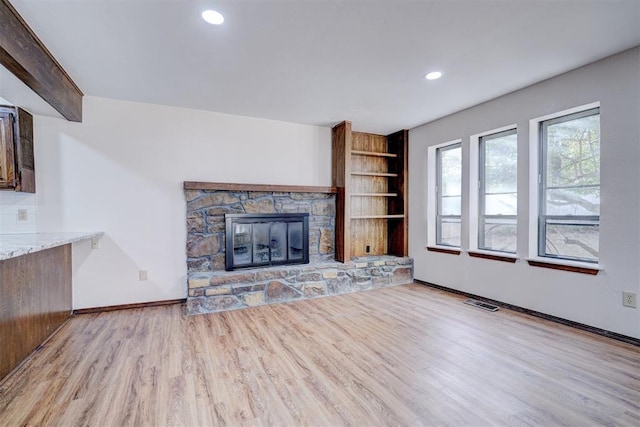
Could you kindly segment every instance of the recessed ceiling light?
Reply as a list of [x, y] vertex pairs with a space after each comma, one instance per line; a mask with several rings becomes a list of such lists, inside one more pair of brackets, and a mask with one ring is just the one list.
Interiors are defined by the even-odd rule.
[[434, 80], [440, 78], [442, 75], [442, 73], [438, 71], [433, 71], [435, 72], [431, 72], [425, 75], [425, 78], [428, 80]]
[[222, 14], [214, 10], [205, 10], [202, 14], [202, 18], [207, 22], [214, 25], [219, 25], [223, 23], [224, 22], [224, 18]]

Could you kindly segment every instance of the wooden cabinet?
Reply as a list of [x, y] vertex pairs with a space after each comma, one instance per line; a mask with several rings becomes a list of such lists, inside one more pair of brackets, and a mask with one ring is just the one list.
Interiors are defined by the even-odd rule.
[[342, 262], [348, 262], [352, 256], [387, 255], [408, 256], [408, 217], [407, 180], [408, 160], [407, 156], [408, 144], [408, 130], [403, 130], [386, 136], [352, 131], [350, 122], [346, 121], [335, 126], [332, 131], [333, 185], [337, 188], [336, 259]]
[[0, 380], [6, 375], [55, 331], [71, 315], [72, 305], [72, 289], [71, 244], [65, 245], [0, 261], [0, 344]]
[[33, 144], [33, 119], [31, 114], [18, 107], [0, 106], [0, 189], [7, 189], [24, 192], [35, 193], [35, 182]]

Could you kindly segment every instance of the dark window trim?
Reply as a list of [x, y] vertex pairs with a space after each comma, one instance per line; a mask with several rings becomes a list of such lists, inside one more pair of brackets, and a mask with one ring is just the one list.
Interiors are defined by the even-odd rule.
[[428, 246], [426, 247], [427, 251], [434, 252], [442, 253], [456, 255], [460, 255], [461, 251], [460, 249], [449, 249], [440, 247]]
[[484, 252], [468, 251], [470, 257], [486, 259], [506, 262], [511, 263], [515, 263], [518, 259], [517, 257], [498, 255], [500, 254], [489, 254]]
[[596, 275], [602, 270], [598, 268], [591, 268], [587, 266], [576, 266], [572, 265], [555, 263], [547, 262], [539, 260], [526, 260], [530, 266], [546, 268], [550, 269], [566, 271], [590, 275]]

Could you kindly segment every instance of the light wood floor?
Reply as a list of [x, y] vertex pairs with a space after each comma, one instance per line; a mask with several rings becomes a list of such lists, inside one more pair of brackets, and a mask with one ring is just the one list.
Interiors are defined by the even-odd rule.
[[462, 304], [463, 298], [420, 285], [411, 285], [217, 314], [186, 317], [180, 305], [75, 316], [14, 375], [0, 385], [0, 425], [112, 426], [131, 425], [163, 426], [256, 425], [292, 426], [377, 425], [475, 425], [572, 425], [640, 425], [640, 348], [506, 310], [491, 313]]

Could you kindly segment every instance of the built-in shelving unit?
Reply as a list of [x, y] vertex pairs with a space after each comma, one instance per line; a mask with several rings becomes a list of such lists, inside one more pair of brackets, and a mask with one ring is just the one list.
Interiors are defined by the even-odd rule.
[[337, 189], [336, 259], [347, 263], [352, 257], [372, 255], [385, 255], [408, 256], [407, 181], [408, 151], [408, 131], [404, 130], [386, 136], [352, 131], [351, 122], [345, 121], [333, 127], [333, 184]]

